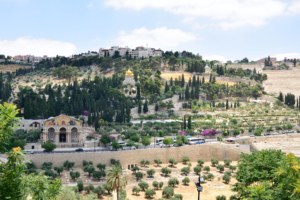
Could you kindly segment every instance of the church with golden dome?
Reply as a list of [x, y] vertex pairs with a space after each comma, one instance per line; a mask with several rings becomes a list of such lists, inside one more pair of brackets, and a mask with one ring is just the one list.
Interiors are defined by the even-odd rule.
[[[136, 90], [136, 85], [135, 87], [136, 81], [134, 79], [134, 75], [132, 71], [131, 73], [130, 67], [129, 67], [125, 74], [125, 80], [124, 80], [122, 85], [126, 87], [125, 89], [127, 89], [129, 93], [130, 96], [133, 92], [134, 94]], [[139, 77], [138, 78], [139, 80]]]

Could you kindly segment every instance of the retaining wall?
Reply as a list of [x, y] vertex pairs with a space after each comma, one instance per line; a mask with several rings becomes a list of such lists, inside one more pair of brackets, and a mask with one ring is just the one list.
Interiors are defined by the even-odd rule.
[[89, 152], [73, 153], [56, 153], [34, 154], [28, 155], [28, 159], [34, 162], [37, 168], [41, 168], [41, 165], [45, 162], [52, 162], [54, 166], [59, 166], [63, 165], [63, 162], [67, 160], [75, 162], [75, 167], [82, 167], [82, 160], [92, 161], [95, 163], [103, 163], [109, 166], [110, 164], [110, 159], [115, 158], [113, 159], [119, 160], [124, 168], [128, 168], [128, 165], [139, 164], [142, 159], [149, 160], [152, 164], [155, 159], [161, 159], [163, 163], [167, 163], [169, 158], [174, 158], [178, 161], [181, 161], [184, 156], [188, 156], [191, 162], [196, 162], [198, 158], [202, 158], [206, 161], [210, 161], [212, 157], [221, 160], [229, 158], [235, 161], [239, 160], [240, 151], [228, 148], [226, 145], [221, 145], [217, 143], [212, 144], [194, 145], [189, 146], [175, 147], [166, 148], [146, 149], [130, 150], [126, 151], [106, 152], [97, 152], [93, 153]]

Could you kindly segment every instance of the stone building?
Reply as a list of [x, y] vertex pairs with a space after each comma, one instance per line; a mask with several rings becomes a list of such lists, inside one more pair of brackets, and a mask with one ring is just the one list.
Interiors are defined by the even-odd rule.
[[59, 116], [45, 120], [44, 122], [43, 135], [43, 141], [45, 142], [49, 140], [53, 141], [56, 144], [66, 144], [64, 143], [70, 144], [67, 146], [74, 146], [71, 144], [77, 144], [82, 143], [82, 121], [69, 116], [63, 115], [59, 115]]

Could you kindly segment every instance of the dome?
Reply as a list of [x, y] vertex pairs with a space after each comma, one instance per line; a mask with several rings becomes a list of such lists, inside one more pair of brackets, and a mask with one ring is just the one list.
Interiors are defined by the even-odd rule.
[[125, 76], [132, 76], [133, 77], [134, 76], [132, 72], [131, 73], [130, 68], [129, 66], [127, 73], [126, 71]]

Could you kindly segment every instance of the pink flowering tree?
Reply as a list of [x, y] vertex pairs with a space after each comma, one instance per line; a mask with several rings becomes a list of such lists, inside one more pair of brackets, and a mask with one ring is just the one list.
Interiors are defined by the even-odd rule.
[[185, 136], [186, 136], [186, 132], [180, 131], [179, 130], [179, 134], [181, 134]]
[[209, 130], [210, 129], [207, 129], [202, 132], [202, 136], [215, 136], [217, 133], [217, 131], [213, 129]]
[[89, 112], [90, 111], [85, 110], [84, 112], [83, 110], [83, 115], [86, 116], [88, 116]]

